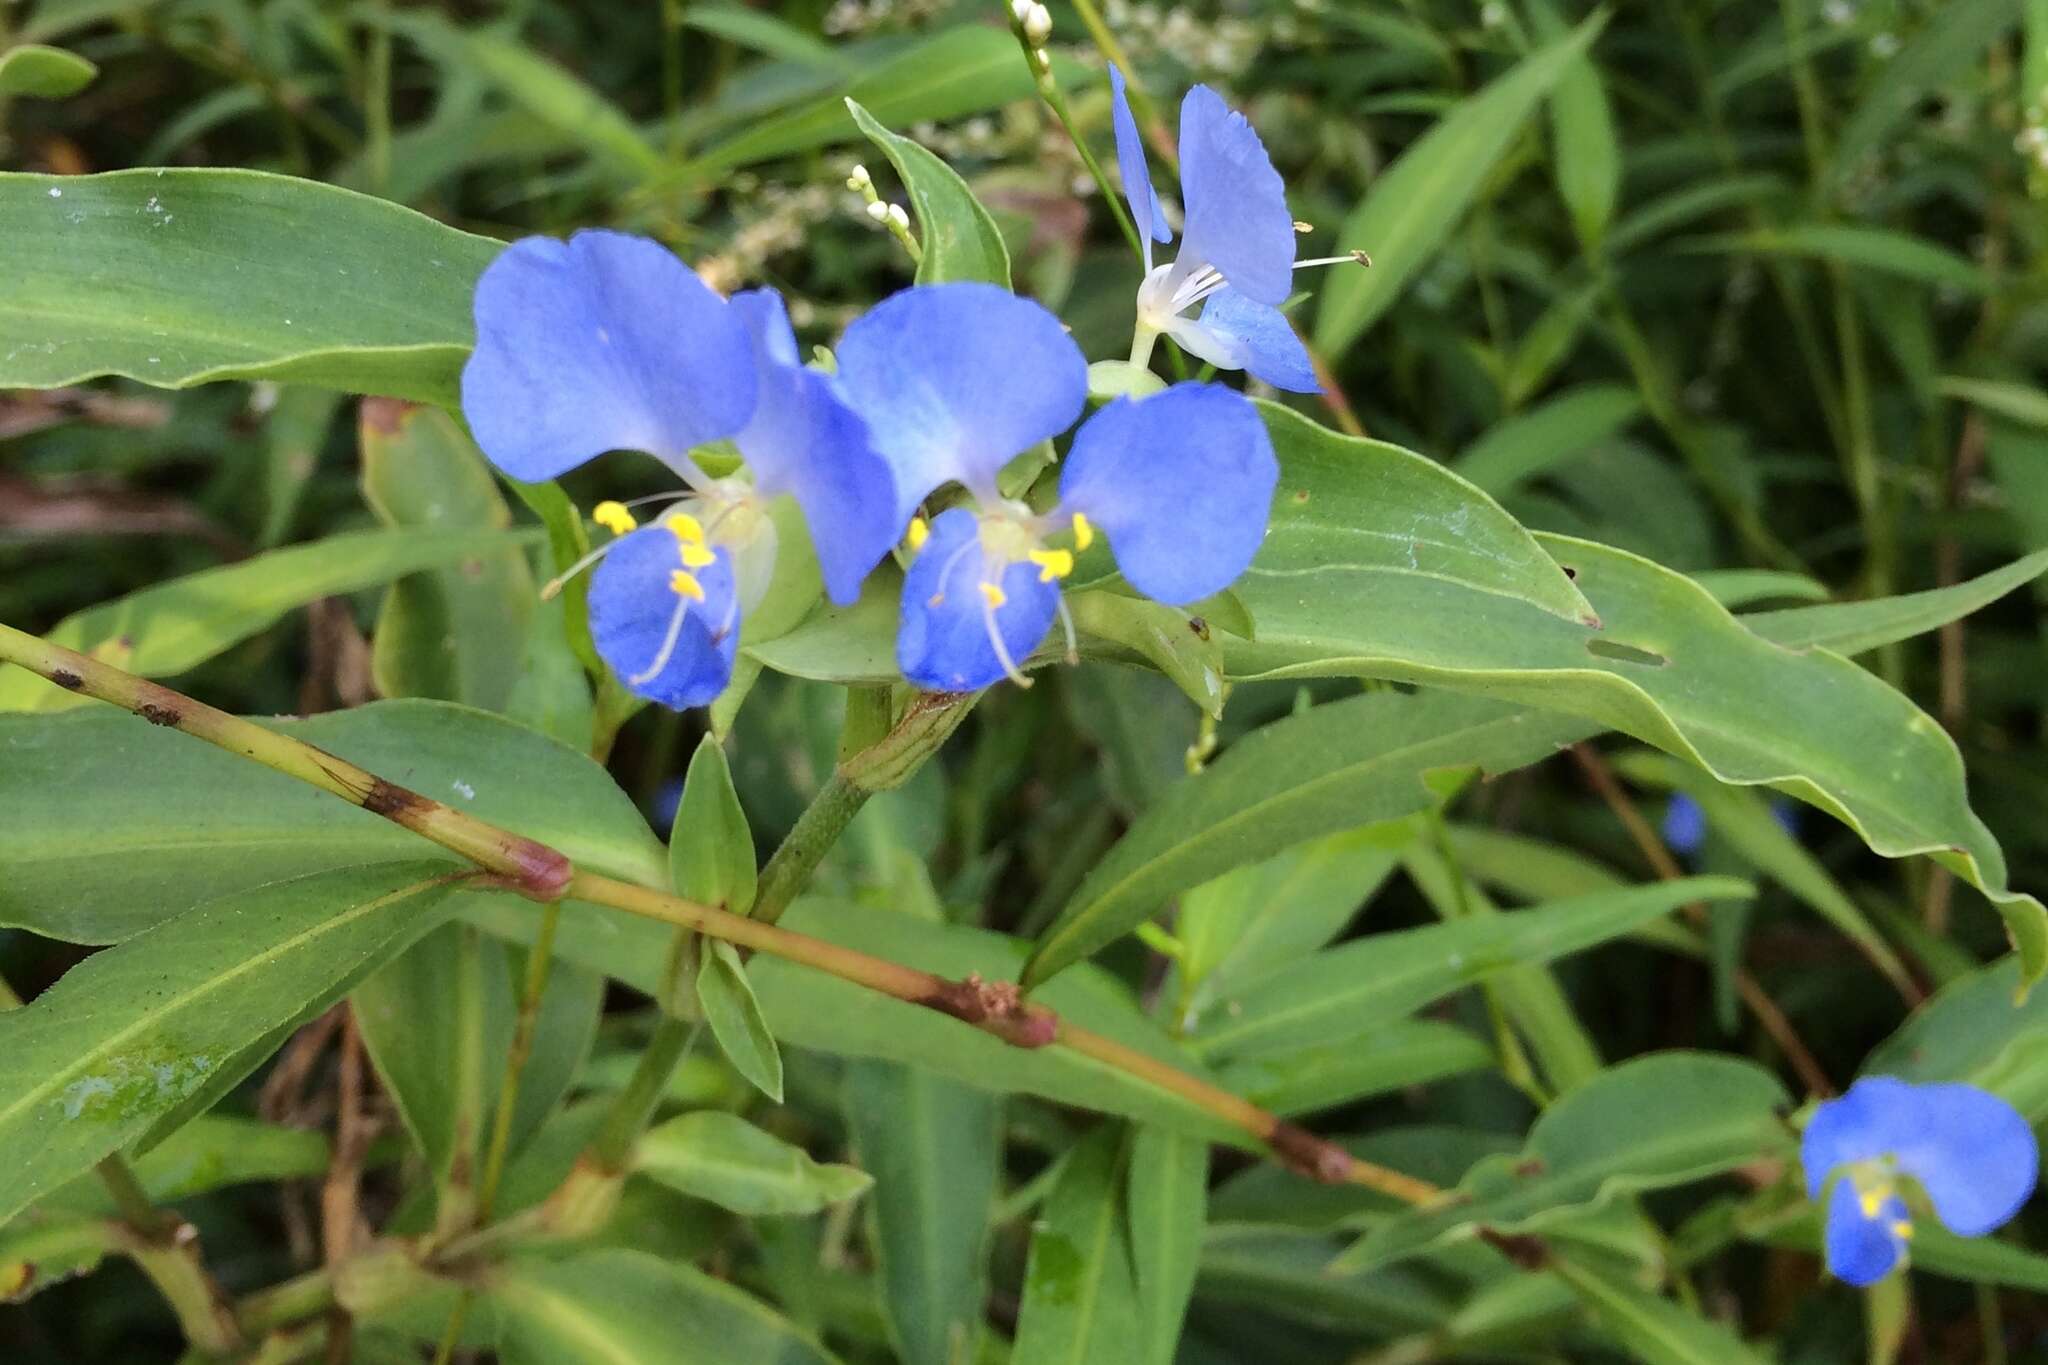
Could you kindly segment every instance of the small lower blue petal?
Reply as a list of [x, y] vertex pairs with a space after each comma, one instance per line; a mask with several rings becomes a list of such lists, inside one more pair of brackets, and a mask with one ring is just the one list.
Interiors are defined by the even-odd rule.
[[1884, 1200], [1875, 1218], [1865, 1217], [1859, 1195], [1847, 1177], [1837, 1180], [1827, 1206], [1823, 1237], [1824, 1253], [1829, 1270], [1845, 1282], [1860, 1287], [1872, 1285], [1890, 1273], [1900, 1260], [1906, 1242], [1894, 1228], [1908, 1218], [1907, 1208], [1896, 1197]]
[[[1281, 310], [1248, 298], [1236, 290], [1227, 287], [1210, 296], [1194, 326], [1226, 341], [1236, 362], [1226, 367], [1242, 369], [1278, 389], [1307, 393], [1322, 391], [1306, 348]], [[1224, 363], [1205, 353], [1197, 352], [1216, 364]]]
[[1670, 799], [1662, 826], [1662, 835], [1666, 844], [1675, 852], [1682, 856], [1689, 856], [1697, 852], [1704, 841], [1707, 829], [1704, 811], [1693, 797], [1683, 792], [1675, 792]]
[[[589, 596], [591, 633], [598, 652], [626, 686], [638, 695], [680, 710], [707, 704], [722, 692], [731, 676], [740, 630], [731, 557], [723, 548], [715, 549], [715, 561], [693, 572], [704, 593], [703, 601], [686, 600], [671, 589], [672, 574], [683, 567], [675, 534], [657, 523], [630, 533], [601, 561], [593, 576]], [[678, 606], [684, 608], [680, 626], [675, 625]]]
[[1221, 591], [1235, 581], [1250, 563], [1265, 535], [1279, 466], [1265, 425], [1251, 401], [1218, 384], [1182, 383], [1143, 399], [1117, 398], [1083, 424], [1061, 471], [1061, 511], [1083, 513], [1104, 531], [1121, 573], [1139, 591], [1161, 602], [1180, 606]]
[[[1007, 673], [988, 633], [989, 612], [980, 586], [985, 574], [978, 519], [968, 509], [955, 507], [933, 519], [929, 537], [906, 575], [902, 598], [897, 663], [906, 677], [919, 686], [934, 691], [972, 691], [998, 683]], [[998, 581], [1006, 602], [993, 610], [994, 622], [1012, 662], [1019, 665], [1045, 638], [1058, 611], [1058, 583], [1041, 582], [1040, 569], [1026, 561], [1010, 565]]]

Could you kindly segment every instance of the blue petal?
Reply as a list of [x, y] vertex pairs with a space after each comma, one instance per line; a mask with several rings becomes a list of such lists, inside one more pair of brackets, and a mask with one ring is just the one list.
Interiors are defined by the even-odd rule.
[[1149, 169], [1141, 137], [1127, 99], [1125, 79], [1116, 64], [1110, 63], [1109, 73], [1113, 96], [1112, 117], [1117, 154], [1119, 176], [1140, 238], [1169, 243], [1171, 238], [1156, 192], [1149, 178]]
[[1225, 369], [1242, 369], [1278, 388], [1304, 393], [1322, 391], [1307, 350], [1284, 314], [1276, 308], [1254, 301], [1233, 289], [1225, 288], [1208, 298], [1199, 319], [1179, 323], [1171, 332], [1179, 344], [1204, 359]]
[[737, 292], [729, 301], [729, 306], [741, 320], [754, 344], [756, 357], [780, 365], [796, 366], [802, 364], [802, 357], [782, 296], [771, 287]]
[[2037, 1179], [2039, 1154], [2034, 1134], [2023, 1116], [2004, 1099], [1972, 1086], [1954, 1083], [1914, 1085], [1890, 1078], [1874, 1077], [1858, 1081], [1854, 1089], [1879, 1088], [1880, 1101], [1890, 1106], [1891, 1148], [1901, 1169], [1918, 1180], [1927, 1193], [1938, 1217], [1949, 1230], [1963, 1236], [1984, 1235], [2011, 1219], [2031, 1195]]
[[1894, 1105], [1888, 1089], [1904, 1083], [1867, 1077], [1854, 1083], [1844, 1096], [1819, 1103], [1802, 1136], [1801, 1157], [1809, 1200], [1818, 1200], [1831, 1175], [1845, 1165], [1877, 1159], [1889, 1153], [1892, 1130], [1887, 1118]]
[[[740, 629], [734, 602], [735, 583], [730, 556], [723, 548], [715, 549], [716, 561], [694, 572], [706, 595], [702, 603], [679, 598], [670, 587], [671, 574], [682, 566], [677, 538], [658, 523], [630, 533], [600, 563], [593, 576], [589, 597], [591, 631], [598, 653], [634, 693], [677, 709], [706, 705], [723, 691], [731, 675]], [[673, 649], [661, 670], [643, 683], [632, 682], [659, 659], [678, 605], [687, 607]]]
[[996, 474], [1010, 458], [1069, 427], [1085, 406], [1087, 361], [1055, 317], [1041, 306], [988, 283], [956, 282], [909, 288], [890, 297], [850, 325], [838, 349], [839, 387], [868, 425], [878, 450], [893, 468], [899, 496], [900, 526], [923, 497], [948, 480], [961, 482], [986, 501], [994, 496]]
[[608, 449], [638, 449], [675, 463], [692, 447], [730, 435], [746, 422], [754, 407], [755, 387], [746, 332], [728, 306], [674, 255], [653, 241], [611, 232], [584, 230], [565, 243], [547, 238], [525, 238], [500, 253], [478, 281], [473, 307], [478, 342], [462, 376], [463, 411], [485, 455], [512, 477], [530, 481], [550, 479]]
[[[1005, 676], [1004, 666], [988, 636], [985, 602], [979, 586], [985, 574], [977, 518], [968, 509], [955, 507], [934, 518], [929, 537], [905, 576], [897, 659], [904, 676], [922, 688], [939, 691], [972, 691], [995, 684]], [[1040, 581], [1040, 570], [1026, 561], [1008, 566], [999, 583], [1007, 601], [992, 613], [1012, 662], [1020, 665], [1047, 635], [1058, 609], [1059, 585]]]
[[1874, 1220], [1864, 1216], [1858, 1196], [1849, 1179], [1838, 1180], [1828, 1201], [1823, 1239], [1826, 1262], [1831, 1272], [1847, 1283], [1863, 1288], [1884, 1278], [1899, 1261], [1904, 1243], [1891, 1226], [1906, 1219], [1907, 1208], [1895, 1197], [1884, 1202]]
[[1180, 146], [1184, 218], [1181, 263], [1191, 259], [1215, 266], [1235, 289], [1256, 302], [1277, 306], [1290, 294], [1296, 235], [1283, 184], [1255, 130], [1243, 116], [1230, 110], [1213, 90], [1198, 84], [1184, 98], [1181, 115]]
[[1078, 432], [1061, 474], [1061, 508], [1083, 513], [1104, 531], [1122, 574], [1139, 591], [1163, 603], [1186, 604], [1227, 588], [1249, 565], [1265, 534], [1279, 468], [1268, 433], [1255, 407], [1238, 393], [1216, 384], [1182, 383], [1143, 399], [1119, 398], [1096, 413]]
[[1704, 840], [1707, 826], [1704, 812], [1695, 799], [1683, 792], [1675, 792], [1671, 797], [1662, 826], [1662, 838], [1673, 851], [1685, 857], [1697, 852]]
[[828, 378], [796, 364], [797, 345], [780, 298], [770, 289], [737, 294], [731, 305], [745, 321], [752, 338], [761, 394], [751, 422], [733, 438], [763, 494], [791, 493], [805, 515], [829, 596], [843, 606], [857, 599], [862, 580], [900, 536], [905, 520], [897, 517], [897, 495], [890, 467], [873, 448], [866, 425], [840, 398]]

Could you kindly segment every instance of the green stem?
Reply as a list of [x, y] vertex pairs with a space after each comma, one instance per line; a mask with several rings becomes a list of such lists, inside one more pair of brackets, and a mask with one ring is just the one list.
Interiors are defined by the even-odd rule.
[[751, 916], [770, 924], [777, 921], [809, 881], [815, 869], [871, 795], [848, 778], [843, 769], [836, 767], [763, 867]]
[[691, 1047], [701, 1025], [666, 1013], [660, 1017], [625, 1088], [614, 1099], [584, 1159], [610, 1175], [623, 1173], [632, 1148], [659, 1106], [677, 1067]]

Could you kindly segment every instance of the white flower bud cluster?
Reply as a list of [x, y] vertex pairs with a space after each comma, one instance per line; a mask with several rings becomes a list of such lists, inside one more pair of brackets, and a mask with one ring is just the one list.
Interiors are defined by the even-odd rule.
[[1011, 10], [1013, 18], [1019, 30], [1033, 48], [1042, 48], [1050, 39], [1053, 27], [1053, 21], [1048, 8], [1037, 0], [1012, 0]]

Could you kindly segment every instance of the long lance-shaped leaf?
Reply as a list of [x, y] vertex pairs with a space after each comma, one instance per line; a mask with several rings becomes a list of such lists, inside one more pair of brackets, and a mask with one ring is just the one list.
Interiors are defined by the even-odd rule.
[[269, 379], [454, 404], [457, 375], [472, 342], [470, 299], [474, 283], [501, 244], [453, 229], [388, 202], [310, 181], [244, 170], [159, 168], [80, 177], [0, 173], [0, 239], [8, 244], [7, 268], [0, 279], [0, 387], [51, 388], [112, 374], [171, 389], [227, 379]]

